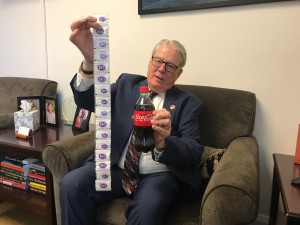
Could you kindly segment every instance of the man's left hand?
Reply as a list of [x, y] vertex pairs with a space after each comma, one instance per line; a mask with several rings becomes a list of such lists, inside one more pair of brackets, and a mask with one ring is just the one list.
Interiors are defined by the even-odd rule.
[[164, 108], [162, 109], [153, 111], [153, 117], [151, 121], [152, 125], [152, 128], [154, 131], [155, 144], [157, 148], [164, 148], [166, 144], [164, 139], [171, 135], [171, 113]]

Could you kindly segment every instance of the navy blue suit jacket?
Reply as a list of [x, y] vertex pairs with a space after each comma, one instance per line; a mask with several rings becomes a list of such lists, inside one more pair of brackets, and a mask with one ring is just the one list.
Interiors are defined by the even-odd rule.
[[[202, 104], [200, 100], [191, 94], [176, 87], [173, 87], [166, 92], [164, 107], [171, 113], [172, 125], [172, 130], [171, 135], [166, 140], [166, 147], [162, 156], [160, 157], [159, 162], [166, 164], [172, 173], [183, 182], [186, 189], [185, 194], [188, 196], [195, 194], [199, 191], [201, 184], [201, 177], [199, 168], [203, 147], [200, 140], [199, 131], [199, 115]], [[121, 156], [131, 134], [133, 127], [133, 122], [132, 118], [134, 106], [140, 95], [140, 86], [147, 86], [147, 80], [144, 76], [129, 74], [122, 74], [115, 83], [111, 84], [111, 130], [112, 134], [111, 147], [111, 165], [117, 163]], [[87, 91], [81, 92], [76, 91], [73, 86], [75, 77], [70, 83], [73, 91], [75, 101], [78, 106], [94, 112], [94, 86], [91, 86]]]

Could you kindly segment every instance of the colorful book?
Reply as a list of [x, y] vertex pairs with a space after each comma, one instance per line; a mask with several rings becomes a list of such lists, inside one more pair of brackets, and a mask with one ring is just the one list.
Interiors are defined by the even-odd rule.
[[0, 167], [0, 173], [3, 172], [12, 173], [19, 176], [24, 177], [24, 172], [17, 171], [6, 167]]
[[40, 175], [29, 172], [28, 173], [28, 177], [30, 177], [44, 181], [46, 180], [45, 176]]
[[0, 178], [0, 183], [2, 183], [9, 186], [25, 190], [27, 190], [28, 186], [27, 186], [26, 182], [18, 182], [12, 181], [8, 179], [1, 177]]
[[46, 185], [40, 184], [33, 182], [29, 182], [29, 186], [36, 189], [44, 191], [46, 191]]
[[24, 156], [16, 155], [5, 155], [4, 160], [12, 163], [16, 165], [22, 166], [25, 165], [30, 164], [38, 160], [38, 159], [28, 157]]
[[39, 184], [46, 185], [46, 182], [47, 181], [38, 179], [28, 176], [27, 179], [28, 182], [33, 182]]
[[5, 172], [1, 172], [0, 174], [0, 178], [1, 177], [12, 180], [13, 181], [20, 182], [25, 181], [25, 178], [23, 176], [19, 176], [12, 173]]
[[21, 172], [23, 172], [25, 177], [27, 176], [29, 168], [30, 168], [30, 164], [25, 165], [21, 166], [18, 166], [14, 164], [7, 161], [3, 161], [1, 162], [0, 163], [1, 167], [7, 168], [10, 169]]
[[44, 194], [45, 196], [46, 192], [46, 191], [41, 190], [31, 187], [29, 187], [29, 190], [37, 193]]
[[31, 168], [44, 172], [45, 172], [45, 166], [43, 162], [39, 160], [37, 161], [36, 161], [31, 164]]
[[30, 173], [42, 176], [45, 176], [45, 171], [42, 171], [38, 169], [35, 169], [31, 167], [30, 166], [29, 171]]

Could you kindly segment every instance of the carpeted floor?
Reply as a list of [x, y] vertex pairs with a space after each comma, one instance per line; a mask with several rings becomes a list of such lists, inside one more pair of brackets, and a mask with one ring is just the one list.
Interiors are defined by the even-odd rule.
[[0, 202], [0, 224], [3, 225], [46, 225], [46, 218], [40, 216], [18, 207], [10, 203], [6, 202]]

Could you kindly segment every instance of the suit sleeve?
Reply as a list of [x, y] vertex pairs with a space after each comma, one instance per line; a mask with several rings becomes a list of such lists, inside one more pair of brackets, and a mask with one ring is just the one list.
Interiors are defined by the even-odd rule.
[[196, 101], [193, 100], [188, 103], [181, 106], [182, 110], [173, 118], [176, 121], [172, 130], [172, 134], [166, 140], [166, 147], [162, 155], [158, 161], [174, 168], [193, 167], [200, 163], [201, 158], [203, 151], [203, 145], [202, 145], [199, 133], [199, 114], [201, 109], [203, 105], [200, 101], [196, 100]]
[[94, 103], [95, 105], [94, 98], [94, 85], [91, 86], [88, 90], [80, 92], [75, 89], [74, 86], [74, 82], [76, 78], [76, 73], [75, 75], [71, 81], [70, 84], [74, 96], [74, 100], [76, 104], [78, 107], [86, 109], [91, 112], [94, 112], [95, 110]]

